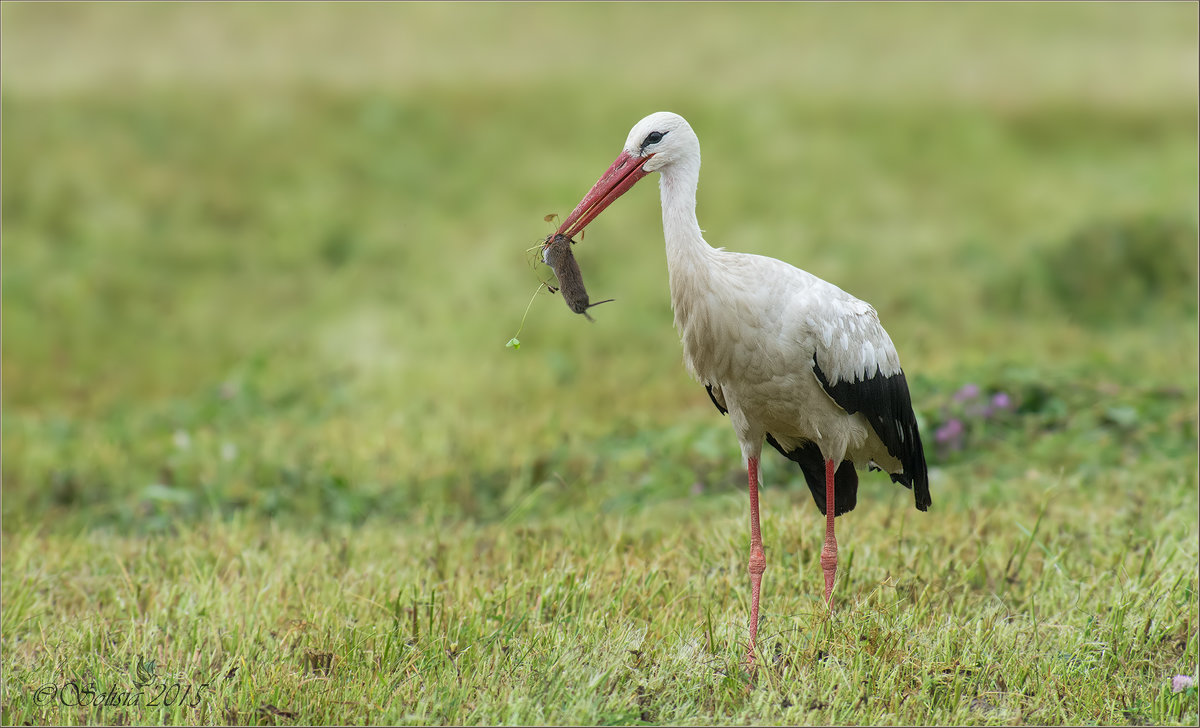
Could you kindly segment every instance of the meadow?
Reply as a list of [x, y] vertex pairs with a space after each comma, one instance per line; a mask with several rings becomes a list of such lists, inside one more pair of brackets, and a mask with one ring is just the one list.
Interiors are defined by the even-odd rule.
[[[1196, 724], [1197, 687], [1172, 690], [1200, 664], [1197, 249], [1198, 201], [1196, 4], [953, 4], [2, 4], [2, 578], [0, 720], [5, 724]], [[764, 456], [762, 507], [767, 558], [757, 674], [742, 669], [748, 607], [748, 503], [737, 441], [700, 386], [686, 376], [672, 323], [656, 186], [650, 177], [591, 225], [576, 251], [594, 298], [616, 298], [586, 321], [545, 291], [528, 300], [549, 273], [528, 254], [606, 168], [636, 120], [661, 108], [684, 114], [702, 140], [699, 219], [711, 244], [783, 258], [873, 303], [901, 354], [926, 442], [934, 507], [925, 514], [883, 476], [864, 474], [857, 508], [837, 523], [842, 562], [832, 616], [822, 606], [819, 561], [823, 521], [792, 463]]]

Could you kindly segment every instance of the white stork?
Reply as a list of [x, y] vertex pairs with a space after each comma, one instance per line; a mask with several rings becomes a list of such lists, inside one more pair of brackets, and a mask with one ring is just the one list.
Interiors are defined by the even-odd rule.
[[700, 163], [699, 141], [687, 121], [677, 114], [657, 111], [632, 127], [621, 153], [557, 230], [573, 238], [610, 204], [648, 173], [659, 172], [663, 223], [674, 323], [682, 339], [684, 363], [692, 376], [705, 386], [717, 409], [728, 414], [739, 441], [748, 474], [751, 536], [749, 564], [752, 592], [747, 662], [754, 663], [761, 581], [766, 564], [759, 524], [759, 460], [764, 440], [800, 466], [819, 510], [826, 516], [826, 534], [821, 557], [826, 603], [831, 610], [837, 559], [834, 518], [855, 508], [858, 480], [856, 468], [882, 469], [914, 493], [916, 507], [924, 512], [931, 504], [925, 459], [907, 385], [895, 347], [869, 304], [806, 272], [773, 258], [714, 249], [703, 238], [695, 213]]

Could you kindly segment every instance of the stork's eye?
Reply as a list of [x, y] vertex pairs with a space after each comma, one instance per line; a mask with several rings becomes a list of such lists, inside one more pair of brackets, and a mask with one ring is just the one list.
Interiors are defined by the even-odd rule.
[[666, 133], [655, 131], [649, 134], [644, 140], [641, 146], [643, 150], [650, 145], [659, 143]]

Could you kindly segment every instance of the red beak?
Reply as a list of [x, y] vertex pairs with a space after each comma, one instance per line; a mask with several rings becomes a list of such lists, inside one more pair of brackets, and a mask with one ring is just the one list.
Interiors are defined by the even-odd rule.
[[642, 167], [654, 154], [641, 157], [623, 151], [583, 198], [558, 229], [557, 233], [573, 238], [578, 234], [596, 217], [614, 201], [632, 187], [636, 182], [649, 173]]

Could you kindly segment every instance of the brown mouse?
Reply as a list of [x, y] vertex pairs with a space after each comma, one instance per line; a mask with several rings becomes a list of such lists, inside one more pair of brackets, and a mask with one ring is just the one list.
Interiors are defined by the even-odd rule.
[[614, 300], [610, 299], [589, 304], [589, 297], [586, 291], [580, 269], [571, 249], [573, 241], [565, 235], [556, 234], [547, 238], [543, 248], [543, 260], [553, 269], [558, 280], [560, 289], [568, 306], [573, 312], [584, 315], [590, 321], [594, 320], [586, 312], [588, 308]]

